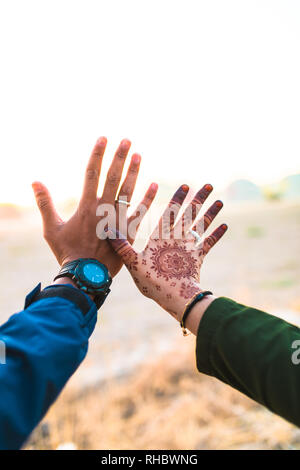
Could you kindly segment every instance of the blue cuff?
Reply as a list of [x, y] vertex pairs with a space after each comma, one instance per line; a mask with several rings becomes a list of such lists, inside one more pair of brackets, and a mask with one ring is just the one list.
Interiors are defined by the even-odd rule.
[[80, 290], [70, 284], [64, 284], [52, 285], [47, 287], [41, 292], [41, 283], [40, 283], [26, 296], [24, 309], [28, 308], [33, 302], [47, 298], [60, 297], [70, 301], [74, 303], [80, 310], [83, 316], [85, 316], [89, 313], [91, 309], [94, 310], [96, 309], [96, 305], [90, 298], [90, 297]]

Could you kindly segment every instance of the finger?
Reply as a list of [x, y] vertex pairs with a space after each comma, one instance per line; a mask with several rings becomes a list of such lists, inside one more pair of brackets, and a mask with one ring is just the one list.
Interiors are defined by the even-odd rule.
[[217, 228], [211, 235], [204, 240], [203, 245], [201, 249], [204, 255], [206, 255], [211, 249], [222, 237], [225, 233], [229, 227], [225, 224], [223, 224]]
[[45, 228], [50, 228], [60, 222], [61, 220], [56, 211], [51, 197], [49, 192], [47, 188], [40, 182], [33, 182], [32, 186], [37, 204], [41, 214], [43, 222]]
[[211, 184], [206, 184], [198, 191], [191, 202], [187, 207], [181, 219], [177, 223], [174, 229], [174, 232], [177, 233], [177, 230], [181, 229], [183, 235], [191, 225], [197, 216], [202, 207], [203, 204], [210, 194], [212, 192], [213, 188]]
[[174, 194], [162, 216], [159, 222], [157, 227], [154, 232], [154, 237], [162, 237], [164, 233], [169, 233], [172, 229], [174, 225], [176, 218], [185, 199], [189, 190], [189, 186], [184, 184], [178, 188], [178, 189]]
[[129, 271], [136, 270], [137, 261], [138, 255], [125, 237], [121, 233], [117, 231], [110, 229], [106, 231], [108, 239], [107, 239], [111, 246], [115, 251], [121, 258], [124, 263], [127, 267]]
[[102, 199], [106, 202], [114, 203], [121, 178], [123, 169], [125, 162], [131, 143], [128, 139], [123, 139], [118, 148], [116, 152], [111, 165], [108, 172], [102, 196]]
[[97, 141], [95, 145], [91, 155], [86, 169], [84, 183], [83, 191], [81, 201], [84, 202], [90, 202], [94, 200], [97, 196], [97, 192], [99, 181], [101, 166], [107, 142], [107, 139], [104, 137], [100, 137]]
[[157, 183], [152, 183], [149, 187], [143, 199], [137, 207], [133, 213], [128, 219], [128, 234], [129, 242], [131, 243], [135, 240], [136, 233], [145, 215], [149, 209], [158, 191], [158, 187]]
[[207, 229], [215, 218], [222, 208], [223, 206], [223, 202], [219, 200], [215, 201], [213, 205], [209, 208], [202, 218], [201, 217], [193, 227], [192, 230], [196, 231], [198, 234], [202, 235]]
[[129, 203], [131, 200], [132, 196], [136, 183], [139, 171], [141, 159], [141, 156], [138, 154], [133, 154], [126, 176], [123, 182], [118, 195], [117, 200], [121, 199], [126, 201]]

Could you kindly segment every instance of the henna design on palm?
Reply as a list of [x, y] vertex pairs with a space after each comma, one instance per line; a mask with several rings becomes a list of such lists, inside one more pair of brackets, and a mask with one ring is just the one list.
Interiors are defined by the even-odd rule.
[[150, 257], [152, 264], [151, 269], [154, 270], [158, 278], [163, 277], [167, 280], [175, 278], [176, 279], [188, 278], [192, 277], [197, 280], [197, 261], [190, 252], [188, 252], [185, 246], [181, 246], [178, 242], [174, 241], [173, 243], [164, 242], [163, 245], [158, 245], [154, 248], [149, 247], [152, 254]]
[[[222, 224], [198, 246], [195, 240], [189, 231], [190, 226], [202, 236], [223, 206], [222, 201], [216, 201], [206, 212], [203, 217], [195, 222], [197, 216], [203, 204], [213, 189], [211, 185], [205, 185], [195, 196], [176, 223], [176, 219], [189, 190], [187, 185], [182, 185], [175, 193], [145, 248], [141, 253], [137, 253], [128, 242], [125, 237], [120, 234], [108, 233], [110, 244], [121, 257], [132, 275], [137, 286], [145, 296], [150, 297], [171, 314], [179, 317], [187, 301], [200, 291], [200, 269], [204, 259], [210, 250], [221, 238], [227, 230], [227, 225]], [[170, 237], [166, 241], [163, 236], [168, 231]], [[172, 216], [168, 210], [172, 206]]]

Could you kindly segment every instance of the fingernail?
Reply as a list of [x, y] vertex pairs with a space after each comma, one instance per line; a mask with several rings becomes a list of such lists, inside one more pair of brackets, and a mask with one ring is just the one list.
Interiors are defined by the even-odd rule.
[[123, 139], [121, 142], [121, 147], [124, 149], [126, 149], [130, 147], [131, 143], [128, 139]]
[[216, 205], [219, 207], [223, 207], [223, 202], [221, 200], [217, 200], [219, 201], [216, 201]]
[[158, 184], [154, 182], [152, 184], [151, 182], [150, 188], [151, 190], [156, 191], [158, 188]]
[[184, 183], [181, 187], [181, 188], [186, 194], [189, 190], [189, 186], [185, 184]]
[[222, 224], [221, 227], [222, 229], [227, 230], [228, 229], [228, 225], [226, 224]]
[[97, 140], [97, 144], [100, 145], [106, 145], [107, 141], [107, 138], [103, 136], [101, 137]]
[[213, 186], [211, 184], [207, 184], [204, 186], [207, 191], [212, 191], [213, 190]]
[[132, 163], [136, 164], [136, 165], [140, 163], [141, 160], [141, 156], [138, 154], [134, 154], [132, 157]]
[[33, 190], [36, 191], [40, 190], [42, 188], [41, 183], [37, 182], [33, 182], [32, 185]]

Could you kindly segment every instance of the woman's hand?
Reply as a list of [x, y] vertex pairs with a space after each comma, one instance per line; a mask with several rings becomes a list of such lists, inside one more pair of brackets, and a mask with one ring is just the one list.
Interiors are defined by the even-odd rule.
[[137, 253], [123, 236], [118, 233], [108, 232], [110, 243], [123, 260], [140, 291], [146, 296], [151, 298], [180, 321], [185, 305], [196, 293], [201, 292], [200, 281], [200, 269], [204, 258], [213, 246], [217, 243], [227, 230], [227, 225], [221, 225], [198, 245], [196, 243], [195, 235], [190, 232], [189, 228], [200, 235], [204, 233], [223, 206], [222, 201], [216, 201], [195, 224], [195, 220], [203, 204], [213, 189], [211, 185], [205, 185], [195, 196], [184, 212], [182, 217], [176, 222], [176, 218], [189, 190], [188, 186], [182, 185], [175, 193], [145, 249], [141, 253]]
[[[97, 192], [102, 161], [107, 141], [105, 137], [100, 137], [95, 145], [87, 166], [82, 196], [77, 209], [73, 216], [66, 222], [61, 219], [55, 209], [49, 192], [45, 186], [39, 182], [32, 183], [34, 194], [43, 219], [44, 237], [61, 265], [78, 258], [94, 258], [105, 264], [109, 270], [111, 275], [115, 276], [122, 266], [122, 261], [106, 240], [99, 239], [96, 234], [96, 226], [100, 219], [96, 215], [97, 208], [102, 204], [110, 204], [116, 213], [116, 219], [120, 215], [125, 218], [125, 223], [131, 223], [137, 217], [140, 223], [142, 217], [149, 208], [157, 192], [157, 185], [153, 182], [147, 191], [143, 200], [131, 217], [127, 218], [127, 207], [119, 208], [120, 204], [115, 205], [115, 200], [124, 199], [129, 203], [133, 193], [139, 170], [141, 159], [140, 154], [133, 154], [131, 160], [127, 174], [116, 197], [121, 178], [124, 165], [131, 143], [126, 139], [122, 140], [116, 152], [108, 173], [101, 198], [97, 197]], [[129, 243], [133, 242], [133, 238], [129, 238]], [[141, 214], [140, 207], [144, 208]]]

